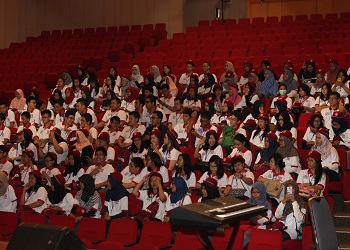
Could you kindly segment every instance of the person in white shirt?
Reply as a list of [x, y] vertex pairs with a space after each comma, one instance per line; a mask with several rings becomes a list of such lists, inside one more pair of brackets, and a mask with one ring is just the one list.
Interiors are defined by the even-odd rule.
[[[108, 125], [111, 118], [115, 116], [118, 116], [120, 120], [120, 125], [123, 127], [127, 122], [127, 116], [125, 111], [121, 109], [121, 100], [118, 98], [112, 98], [110, 102], [110, 110], [107, 110], [104, 115], [101, 121], [96, 127], [101, 129]], [[94, 127], [96, 125], [95, 123]]]
[[0, 172], [4, 172], [8, 177], [13, 167], [13, 164], [7, 160], [8, 154], [8, 150], [7, 146], [3, 145], [0, 145]]
[[48, 202], [47, 200], [48, 209], [61, 211], [63, 215], [69, 215], [73, 207], [74, 201], [74, 199], [71, 193], [65, 187], [66, 180], [65, 179], [61, 174], [56, 174], [58, 175], [53, 175], [49, 180], [51, 184], [50, 186], [50, 190], [48, 192]]
[[316, 111], [311, 117], [309, 122], [309, 126], [306, 131], [303, 138], [303, 148], [309, 149], [315, 144], [316, 134], [319, 128], [320, 128], [324, 127], [323, 122], [323, 117], [320, 112], [318, 112]]
[[[215, 130], [209, 130], [206, 134], [206, 136], [201, 139], [197, 145], [194, 154], [195, 158], [201, 159], [200, 160], [204, 163], [208, 163], [211, 158], [211, 157], [215, 155], [220, 157], [222, 160], [223, 156], [223, 151], [221, 145], [218, 144], [218, 136]], [[203, 171], [202, 169], [203, 173], [205, 170]]]
[[27, 98], [27, 107], [24, 109], [29, 112], [30, 116], [30, 122], [33, 126], [37, 127], [40, 126], [41, 116], [40, 109], [39, 111], [36, 107], [36, 102], [35, 98], [31, 96], [32, 97]]
[[91, 175], [94, 178], [95, 182], [95, 188], [98, 189], [103, 188], [108, 185], [107, 184], [108, 175], [114, 172], [115, 171], [112, 165], [106, 163], [107, 151], [104, 147], [100, 147], [96, 149], [95, 154], [95, 165], [90, 166], [87, 170], [86, 173]]
[[[210, 73], [210, 71], [211, 66], [210, 62], [206, 61], [205, 63], [204, 61], [202, 67], [204, 74], [201, 74], [198, 79], [199, 84], [204, 78], [204, 76], [206, 73]], [[215, 80], [215, 83], [219, 82], [217, 80], [217, 78], [215, 74], [212, 74]]]
[[89, 132], [88, 137], [89, 141], [94, 145], [96, 142], [98, 136], [98, 132], [96, 128], [92, 126], [92, 116], [88, 113], [86, 113], [82, 115], [81, 123], [81, 127]]
[[[31, 149], [28, 149], [24, 150], [20, 158], [21, 160], [21, 164], [19, 164], [20, 176], [13, 176], [16, 177], [20, 177], [20, 179], [23, 185], [27, 184], [29, 181], [29, 176], [30, 172], [31, 172], [38, 169], [36, 165], [34, 165], [34, 153]], [[41, 178], [41, 173], [40, 175], [40, 180]]]
[[131, 193], [134, 187], [141, 181], [144, 176], [141, 174], [144, 167], [144, 161], [145, 160], [140, 157], [132, 157], [130, 161], [128, 166], [127, 166], [123, 169], [121, 173], [123, 177], [122, 181], [122, 185]]
[[177, 140], [181, 147], [185, 147], [189, 146], [190, 141], [191, 143], [190, 138], [193, 138], [193, 136], [191, 132], [193, 127], [193, 123], [191, 118], [193, 111], [193, 110], [189, 108], [185, 108], [182, 113], [183, 120], [182, 123], [179, 123], [172, 125], [174, 130], [178, 135], [178, 136]]
[[237, 155], [233, 157], [232, 162], [233, 169], [232, 170], [233, 174], [228, 178], [227, 184], [221, 196], [223, 197], [229, 195], [237, 198], [242, 200], [246, 200], [247, 198], [251, 198], [251, 191], [252, 185], [254, 182], [254, 175], [249, 169], [245, 168], [245, 161], [244, 159], [241, 155]]
[[325, 108], [321, 110], [321, 114], [323, 117], [324, 122], [324, 126], [328, 129], [331, 129], [331, 118], [333, 114], [335, 111], [339, 111], [343, 113], [344, 114], [346, 114], [346, 111], [343, 105], [341, 104], [340, 99], [340, 94], [337, 92], [331, 92], [329, 95], [329, 104], [330, 104], [328, 108]]
[[314, 97], [310, 95], [310, 91], [308, 86], [305, 84], [301, 84], [298, 88], [299, 97], [299, 101], [306, 112], [307, 113], [313, 113], [315, 110], [315, 101]]
[[346, 98], [350, 93], [348, 77], [346, 70], [342, 69], [340, 69], [336, 77], [336, 81], [334, 83], [331, 90], [339, 93], [341, 98]]
[[46, 190], [43, 185], [41, 178], [41, 173], [37, 170], [35, 170], [29, 173], [29, 181], [28, 183], [24, 185], [23, 191], [19, 202], [19, 205], [25, 205], [29, 207], [34, 211], [32, 212], [41, 213], [46, 207], [47, 209], [47, 200], [48, 194]]
[[123, 176], [118, 172], [112, 172], [108, 177], [107, 186], [107, 190], [104, 204], [106, 208], [105, 210], [104, 217], [107, 223], [107, 233], [108, 231], [111, 220], [112, 220], [128, 216], [127, 215], [128, 209], [128, 203], [129, 193], [122, 184]]
[[178, 82], [180, 83], [178, 84], [187, 85], [187, 87], [190, 83], [190, 78], [192, 74], [196, 74], [198, 77], [198, 74], [193, 72], [193, 70], [195, 66], [194, 62], [190, 60], [191, 61], [187, 61], [186, 64], [187, 73], [183, 73], [180, 78]]
[[121, 123], [120, 118], [117, 116], [112, 116], [109, 122], [109, 126], [104, 128], [101, 132], [105, 132], [109, 134], [109, 136], [110, 144], [115, 145], [119, 144], [118, 143], [118, 140], [122, 133], [123, 128], [120, 123]]
[[64, 115], [64, 121], [56, 123], [55, 128], [59, 128], [57, 129], [61, 130], [61, 135], [64, 140], [67, 140], [68, 137], [71, 132], [77, 130], [77, 126], [74, 123], [75, 115], [74, 111], [70, 110], [67, 110]]
[[16, 212], [17, 206], [17, 198], [15, 192], [13, 188], [9, 183], [8, 175], [4, 172], [0, 171], [0, 211], [5, 212]]
[[184, 179], [180, 177], [175, 177], [172, 179], [171, 190], [172, 192], [168, 198], [166, 202], [166, 206], [165, 210], [167, 214], [164, 218], [164, 222], [169, 222], [170, 220], [169, 213], [171, 210], [181, 206], [192, 204], [191, 198], [190, 197], [187, 193], [188, 189], [187, 185]]
[[141, 124], [145, 126], [147, 128], [151, 123], [152, 125], [151, 118], [151, 117], [154, 111], [160, 111], [163, 115], [163, 119], [162, 117], [161, 123], [165, 123], [167, 122], [167, 118], [164, 112], [161, 108], [157, 107], [156, 106], [157, 98], [154, 96], [153, 95], [145, 97], [145, 104], [141, 117]]
[[[283, 162], [283, 158], [279, 153], [275, 153], [271, 158], [270, 161], [269, 166], [270, 164], [270, 170], [267, 171], [259, 177], [257, 181], [260, 182], [264, 183], [267, 179], [274, 180], [278, 180], [282, 183], [283, 183], [288, 180], [292, 180], [291, 176], [288, 172], [284, 171], [285, 163]], [[279, 196], [280, 197], [270, 197], [274, 207], [278, 206], [279, 202], [283, 200], [284, 198], [284, 191], [282, 188], [282, 191]]]
[[284, 170], [291, 174], [293, 173], [295, 175], [299, 173], [301, 169], [300, 161], [298, 152], [296, 150], [293, 145], [293, 141], [292, 134], [289, 130], [285, 130], [283, 131], [282, 131], [279, 137], [279, 145], [280, 145], [276, 152], [277, 153], [281, 154], [282, 158], [283, 156], [283, 161], [285, 164]]
[[48, 109], [45, 110], [41, 112], [42, 117], [42, 121], [43, 125], [39, 127], [39, 128], [35, 136], [34, 137], [34, 143], [37, 145], [44, 146], [49, 140], [49, 135], [52, 128], [51, 114], [50, 110], [46, 110]]
[[164, 165], [169, 170], [173, 171], [174, 167], [175, 168], [178, 157], [181, 153], [180, 148], [177, 142], [177, 138], [178, 136], [175, 130], [167, 130], [165, 135], [164, 136], [164, 143], [161, 149], [161, 150], [154, 151], [158, 153]]
[[119, 141], [118, 144], [122, 147], [129, 147], [132, 143], [132, 137], [135, 132], [139, 132], [143, 135], [146, 129], [144, 125], [140, 125], [139, 123], [140, 119], [140, 115], [138, 112], [134, 111], [129, 113], [129, 117], [128, 126], [125, 126], [122, 131], [121, 135], [118, 140]]
[[175, 98], [174, 101], [174, 105], [175, 111], [170, 114], [168, 121], [168, 127], [169, 129], [173, 129], [177, 124], [183, 124], [183, 110], [184, 112], [183, 106], [183, 102], [182, 98]]
[[174, 105], [175, 96], [172, 96], [170, 93], [170, 89], [168, 84], [163, 84], [160, 88], [161, 94], [162, 92], [163, 97], [158, 98], [158, 103], [160, 104], [160, 108], [162, 109], [165, 114], [169, 116], [171, 113], [176, 111]]
[[318, 194], [316, 195], [322, 196], [324, 190], [326, 186], [326, 176], [324, 172], [323, 174], [322, 167], [321, 161], [322, 162], [320, 153], [316, 151], [310, 151], [308, 155], [307, 160], [308, 169], [301, 170], [298, 175], [297, 182], [299, 186], [299, 188], [305, 188], [311, 191], [311, 193]]
[[76, 108], [77, 112], [75, 114], [75, 121], [74, 121], [76, 125], [80, 127], [81, 123], [81, 115], [87, 113], [91, 114], [92, 118], [92, 126], [96, 126], [98, 122], [97, 123], [97, 118], [94, 112], [90, 109], [86, 107], [85, 100], [82, 98], [77, 99]]
[[65, 186], [67, 188], [73, 189], [77, 189], [79, 183], [79, 179], [85, 172], [84, 167], [83, 169], [81, 158], [80, 160], [81, 155], [79, 151], [77, 150], [72, 150], [68, 155], [68, 164], [67, 164], [64, 172], [63, 175], [66, 181]]
[[[152, 172], [149, 174], [145, 175], [141, 181], [135, 186], [132, 192], [135, 197], [143, 201], [143, 205], [142, 210], [146, 210], [154, 202], [158, 202], [158, 208], [155, 214], [154, 218], [162, 221], [164, 219], [166, 204], [168, 198], [168, 194], [163, 191], [163, 178], [161, 174], [157, 172]], [[145, 182], [148, 182], [148, 190], [140, 190], [142, 186], [143, 186]]]
[[40, 170], [40, 172], [42, 175], [43, 182], [48, 186], [52, 185], [51, 184], [50, 180], [53, 176], [61, 174], [60, 170], [56, 167], [58, 167], [57, 162], [57, 156], [55, 153], [49, 152], [44, 156], [44, 160], [45, 164]]
[[180, 177], [184, 179], [187, 185], [188, 189], [188, 193], [190, 193], [195, 189], [196, 183], [196, 177], [193, 171], [192, 170], [192, 164], [190, 156], [188, 154], [184, 153], [184, 154], [179, 155], [177, 163], [176, 171], [173, 175], [173, 177]]
[[0, 143], [6, 145], [9, 141], [11, 136], [11, 132], [9, 128], [8, 128], [4, 125], [5, 119], [6, 119], [4, 114], [0, 113]]
[[30, 122], [30, 113], [26, 111], [21, 114], [21, 123], [22, 125], [18, 127], [17, 132], [18, 133], [19, 133], [25, 129], [27, 129], [31, 130], [31, 138], [33, 138], [36, 134], [37, 130], [35, 126], [33, 126]]
[[204, 111], [201, 115], [200, 119], [200, 123], [195, 124], [191, 133], [196, 137], [195, 146], [197, 146], [200, 140], [204, 138], [205, 138], [206, 134], [209, 130], [215, 130], [213, 131], [217, 132], [217, 127], [212, 125], [211, 124], [212, 113], [209, 111]]
[[266, 135], [270, 130], [269, 129], [269, 115], [266, 113], [262, 113], [261, 115], [260, 113], [257, 119], [258, 121], [258, 127], [252, 133], [250, 140], [251, 145], [252, 145], [260, 149], [262, 149], [264, 146], [264, 142]]
[[234, 148], [233, 148], [231, 153], [229, 154], [227, 158], [233, 158], [238, 155], [242, 156], [244, 158], [246, 166], [251, 166], [252, 162], [252, 153], [249, 149], [249, 142], [246, 137], [242, 134], [239, 134], [239, 133], [235, 135], [234, 140]]
[[5, 115], [5, 121], [4, 123], [6, 127], [11, 128], [17, 128], [17, 124], [15, 119], [15, 115], [13, 111], [9, 109], [8, 105], [3, 102], [0, 102], [0, 112]]

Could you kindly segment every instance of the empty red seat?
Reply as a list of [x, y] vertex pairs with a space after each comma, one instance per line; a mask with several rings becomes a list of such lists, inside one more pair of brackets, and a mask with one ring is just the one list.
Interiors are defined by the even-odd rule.
[[198, 27], [209, 26], [209, 20], [200, 20], [198, 23]]
[[51, 225], [62, 226], [66, 226], [70, 228], [74, 231], [75, 221], [74, 217], [70, 216], [58, 215], [52, 215], [49, 217], [49, 221], [48, 224]]
[[87, 248], [94, 248], [94, 244], [91, 242], [98, 241], [103, 241], [105, 238], [106, 220], [104, 219], [99, 219], [87, 217], [83, 217], [81, 221], [80, 222], [78, 232], [77, 234], [82, 241], [86, 244]]
[[24, 213], [21, 217], [21, 222], [37, 224], [46, 224], [46, 216], [41, 214], [28, 213]]
[[3, 241], [8, 241], [11, 239], [12, 235], [15, 230], [17, 226], [18, 219], [18, 215], [16, 213], [4, 212], [0, 212], [0, 240]]
[[281, 231], [266, 230], [260, 229], [252, 229], [248, 249], [249, 250], [261, 249], [278, 250], [282, 249], [282, 235]]

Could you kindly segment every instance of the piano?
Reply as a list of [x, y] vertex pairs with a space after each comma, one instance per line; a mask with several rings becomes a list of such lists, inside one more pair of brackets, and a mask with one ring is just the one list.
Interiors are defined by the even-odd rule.
[[198, 235], [202, 240], [205, 249], [213, 249], [207, 235], [206, 231], [211, 231], [222, 230], [221, 225], [230, 224], [234, 227], [227, 249], [231, 249], [233, 242], [238, 231], [239, 223], [242, 220], [250, 218], [257, 215], [263, 215], [268, 210], [263, 206], [258, 206], [229, 196], [221, 198], [218, 198], [188, 205], [183, 206], [173, 209], [170, 214], [170, 221], [172, 225], [188, 229], [192, 229], [196, 231]]

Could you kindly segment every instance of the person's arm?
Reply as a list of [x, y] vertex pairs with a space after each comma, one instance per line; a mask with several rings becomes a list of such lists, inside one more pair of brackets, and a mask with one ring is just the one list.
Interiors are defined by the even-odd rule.
[[102, 121], [96, 125], [96, 128], [102, 129], [103, 127], [104, 129], [105, 123], [102, 119]]
[[104, 181], [104, 182], [97, 184], [95, 184], [95, 189], [97, 189], [101, 187], [106, 186], [108, 185], [108, 181]]
[[279, 219], [282, 217], [284, 206], [285, 208], [286, 196], [285, 199], [279, 203], [279, 204], [275, 212], [275, 216], [278, 220]]
[[126, 183], [122, 182], [124, 183], [122, 184], [126, 189], [133, 188], [136, 186], [136, 183], [132, 181], [133, 182]]
[[204, 138], [200, 139], [197, 145], [194, 153], [194, 157], [200, 159], [201, 159], [201, 155], [199, 153], [201, 147], [204, 143], [205, 142], [205, 138], [203, 137]]
[[52, 143], [55, 150], [58, 154], [62, 154], [64, 151], [63, 149], [59, 144], [56, 139], [53, 131], [50, 131], [50, 140]]
[[142, 186], [143, 186], [144, 182], [145, 182], [149, 179], [149, 175], [147, 175], [149, 174], [145, 175], [141, 181], [135, 186], [132, 192], [132, 193], [137, 199], [139, 196], [139, 191]]
[[176, 162], [178, 161], [174, 160], [170, 160], [168, 168], [168, 170], [172, 170], [171, 171], [176, 167]]
[[167, 197], [164, 192], [163, 188], [161, 184], [161, 182], [159, 178], [160, 177], [157, 177], [158, 191], [159, 197], [161, 202], [164, 202], [162, 203], [166, 202], [167, 198]]
[[27, 183], [24, 187], [19, 201], [19, 205], [24, 205], [25, 203], [25, 197], [26, 193], [29, 188], [29, 184]]

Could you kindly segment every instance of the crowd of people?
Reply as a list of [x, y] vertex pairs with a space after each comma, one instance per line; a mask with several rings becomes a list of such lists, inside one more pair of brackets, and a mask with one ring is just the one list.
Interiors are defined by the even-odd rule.
[[[170, 65], [164, 65], [162, 71], [155, 65], [151, 66], [147, 74], [143, 77], [137, 64], [133, 66], [129, 75], [119, 76], [115, 68], [111, 67], [103, 83], [99, 82], [94, 69], [78, 66], [76, 76], [72, 78], [67, 72], [62, 72], [49, 100], [41, 100], [39, 91], [34, 88], [28, 97], [19, 88], [10, 105], [0, 102], [0, 210], [9, 212], [55, 214], [73, 216], [78, 224], [83, 217], [103, 218], [108, 221], [128, 216], [128, 195], [133, 195], [144, 203], [142, 212], [134, 217], [140, 221], [151, 219], [169, 222], [171, 210], [179, 206], [191, 204], [195, 195], [200, 196], [198, 203], [218, 197], [231, 196], [267, 207], [267, 212], [251, 219], [255, 227], [264, 228], [275, 227], [280, 222], [284, 239], [296, 239], [300, 234], [299, 228], [306, 215], [303, 197], [322, 195], [328, 182], [341, 181], [338, 150], [348, 150], [350, 139], [347, 111], [350, 91], [347, 71], [339, 68], [338, 61], [331, 59], [327, 73], [317, 68], [314, 61], [307, 61], [298, 73], [289, 60], [285, 63], [283, 72], [274, 72], [269, 60], [263, 60], [258, 67], [250, 62], [244, 62], [244, 74], [238, 77], [231, 61], [224, 62], [224, 73], [220, 77], [210, 73], [210, 62], [203, 62], [203, 74], [197, 74], [193, 61], [188, 61], [183, 74], [178, 77], [173, 74]], [[310, 150], [304, 170], [297, 149], [297, 128], [301, 113], [310, 113], [311, 117], [304, 135], [302, 147]], [[273, 180], [279, 182], [279, 192], [272, 192], [268, 187]], [[21, 197], [17, 200], [13, 187], [24, 187]], [[106, 192], [105, 200], [103, 205], [99, 192]], [[74, 198], [72, 190], [78, 190]]]

